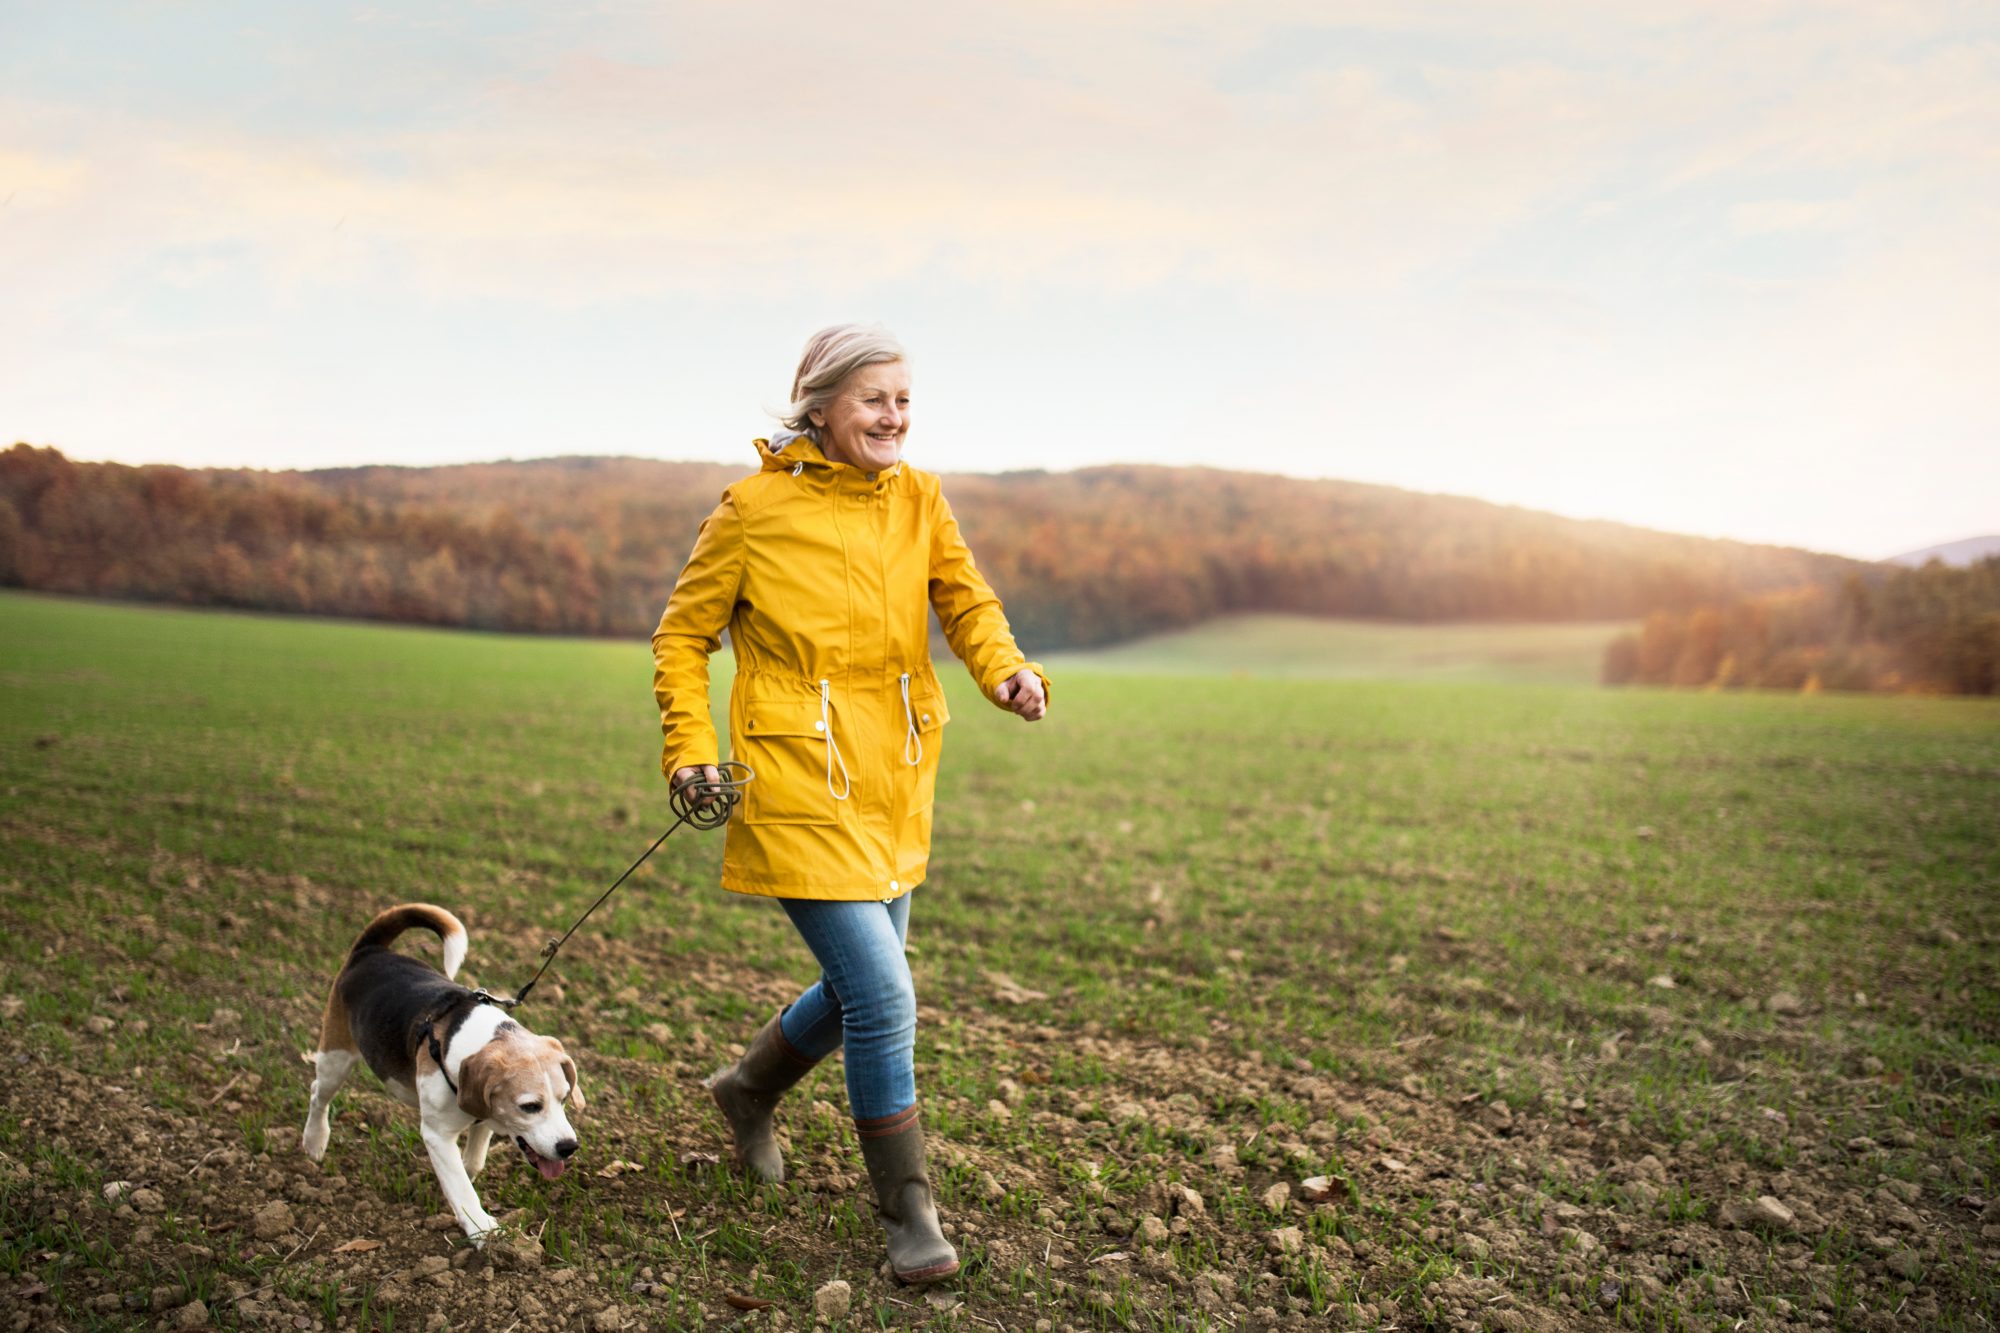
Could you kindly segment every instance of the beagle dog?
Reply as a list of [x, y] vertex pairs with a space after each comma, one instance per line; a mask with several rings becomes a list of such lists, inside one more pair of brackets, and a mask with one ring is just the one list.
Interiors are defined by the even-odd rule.
[[[481, 1205], [470, 1179], [481, 1171], [493, 1134], [509, 1136], [546, 1179], [558, 1178], [579, 1145], [562, 1107], [566, 1100], [584, 1108], [575, 1065], [558, 1040], [532, 1035], [491, 998], [452, 981], [468, 950], [466, 929], [451, 912], [428, 904], [405, 904], [382, 911], [356, 940], [331, 988], [313, 1061], [316, 1070], [302, 1140], [303, 1151], [315, 1162], [322, 1160], [330, 1138], [329, 1105], [359, 1060], [364, 1060], [393, 1096], [419, 1110], [421, 1134], [446, 1199], [459, 1225], [476, 1245], [499, 1224]], [[410, 928], [426, 928], [441, 937], [443, 970], [387, 947]]]

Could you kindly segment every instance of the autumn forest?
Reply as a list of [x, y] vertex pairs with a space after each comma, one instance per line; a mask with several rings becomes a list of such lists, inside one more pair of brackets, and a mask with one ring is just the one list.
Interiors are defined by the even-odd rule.
[[[1384, 487], [1201, 469], [1121, 466], [946, 478], [946, 493], [1021, 637], [1040, 648], [1095, 646], [1191, 625], [1218, 615], [1254, 611], [1418, 621], [1644, 619], [1644, 629], [1607, 649], [1607, 682], [1993, 692], [2000, 653], [2000, 563], [1907, 571], [1790, 549], [1686, 537]], [[653, 626], [700, 520], [744, 467], [617, 458], [570, 458], [443, 467], [271, 472], [79, 463], [52, 449], [18, 445], [0, 454], [0, 584], [65, 593], [519, 631], [643, 637]]]

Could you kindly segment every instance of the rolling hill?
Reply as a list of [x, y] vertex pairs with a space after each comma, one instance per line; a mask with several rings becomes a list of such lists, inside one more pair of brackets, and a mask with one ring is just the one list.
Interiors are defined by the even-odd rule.
[[[651, 629], [701, 519], [744, 466], [579, 456], [434, 468], [367, 467], [308, 472], [267, 472], [77, 463], [52, 450], [19, 445], [0, 454], [0, 583], [52, 591], [491, 628], [627, 636]], [[1272, 614], [1425, 622], [1564, 622], [1625, 620], [1800, 585], [1829, 585], [1874, 565], [1806, 551], [1688, 537], [1395, 488], [1208, 469], [1131, 466], [947, 477], [946, 492], [1023, 640], [1038, 648], [1102, 646], [1193, 626], [1223, 615]]]

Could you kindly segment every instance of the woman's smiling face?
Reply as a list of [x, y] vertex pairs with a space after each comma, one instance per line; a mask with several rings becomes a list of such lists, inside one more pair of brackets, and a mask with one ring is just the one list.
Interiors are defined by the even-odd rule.
[[894, 361], [865, 366], [851, 373], [822, 410], [813, 414], [823, 452], [829, 460], [876, 472], [888, 469], [898, 461], [910, 423], [910, 375], [905, 362]]

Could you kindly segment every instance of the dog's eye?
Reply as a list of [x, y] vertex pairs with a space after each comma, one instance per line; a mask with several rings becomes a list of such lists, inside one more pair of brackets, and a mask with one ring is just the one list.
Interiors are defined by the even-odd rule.
[[525, 1113], [530, 1115], [539, 1114], [543, 1108], [543, 1103], [538, 1100], [526, 1102], [521, 1104], [520, 1109]]

